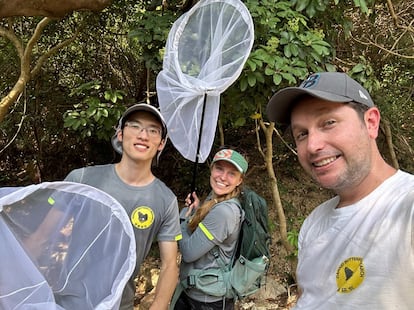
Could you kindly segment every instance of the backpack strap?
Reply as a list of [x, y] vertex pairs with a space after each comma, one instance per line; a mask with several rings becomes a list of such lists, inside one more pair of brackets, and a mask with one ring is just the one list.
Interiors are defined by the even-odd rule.
[[193, 270], [190, 275], [189, 275], [184, 279], [178, 282], [173, 295], [169, 306], [169, 310], [173, 310], [177, 301], [182, 293], [187, 289], [190, 288], [196, 287], [196, 278], [200, 273], [202, 270], [197, 269], [193, 269]]
[[234, 261], [236, 257], [236, 255], [239, 251], [240, 245], [241, 245], [240, 238], [242, 232], [241, 227], [243, 220], [242, 221], [243, 214], [243, 210], [242, 210], [240, 198], [239, 199], [239, 204], [236, 205], [238, 206], [240, 213], [240, 228], [235, 247], [232, 255], [230, 260], [228, 264], [226, 264], [219, 254], [218, 246], [216, 246], [212, 249], [209, 251], [215, 258], [220, 268], [221, 268], [225, 271], [230, 270], [233, 265], [234, 265]]
[[[235, 254], [235, 250], [233, 253], [229, 263], [227, 264], [226, 265], [224, 261], [220, 256], [218, 246], [216, 246], [208, 252], [214, 256], [214, 257], [220, 268], [225, 271], [231, 269], [232, 264], [234, 260]], [[237, 245], [236, 246], [237, 248]]]
[[176, 287], [168, 308], [170, 310], [174, 310], [176, 302], [177, 302], [180, 296], [183, 292], [185, 289], [183, 283], [185, 281], [180, 281], [177, 285]]

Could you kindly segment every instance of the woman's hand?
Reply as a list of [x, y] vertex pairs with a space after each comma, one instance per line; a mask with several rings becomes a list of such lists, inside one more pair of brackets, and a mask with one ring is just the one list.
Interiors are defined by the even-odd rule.
[[199, 205], [199, 199], [195, 192], [189, 194], [188, 195], [185, 200], [185, 206], [188, 207], [188, 211], [186, 212], [185, 216], [188, 217], [192, 214], [193, 210], [197, 209], [197, 208]]

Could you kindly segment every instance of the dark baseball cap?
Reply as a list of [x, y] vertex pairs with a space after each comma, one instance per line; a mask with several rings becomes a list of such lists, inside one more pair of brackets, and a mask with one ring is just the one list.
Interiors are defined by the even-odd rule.
[[322, 72], [310, 75], [299, 87], [288, 87], [281, 90], [274, 94], [267, 105], [267, 115], [270, 121], [285, 124], [290, 124], [290, 115], [293, 105], [300, 96], [307, 95], [329, 101], [346, 103], [351, 102], [356, 102], [373, 108], [374, 104], [367, 90], [345, 73], [335, 72]]
[[119, 120], [117, 126], [116, 131], [111, 140], [113, 148], [120, 154], [122, 154], [122, 143], [118, 140], [117, 135], [118, 131], [122, 130], [125, 125], [125, 123], [130, 115], [138, 111], [145, 111], [150, 113], [154, 115], [158, 120], [162, 126], [162, 138], [165, 139], [167, 134], [167, 128], [166, 123], [162, 115], [158, 109], [151, 105], [146, 103], [140, 103], [132, 106], [127, 109], [123, 114]]

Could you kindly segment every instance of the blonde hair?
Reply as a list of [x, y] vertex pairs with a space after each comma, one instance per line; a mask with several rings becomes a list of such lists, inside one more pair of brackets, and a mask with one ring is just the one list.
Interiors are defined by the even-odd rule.
[[239, 184], [231, 193], [225, 194], [227, 195], [217, 196], [213, 191], [211, 199], [207, 200], [198, 208], [197, 209], [194, 215], [191, 219], [188, 224], [188, 226], [191, 232], [195, 231], [199, 224], [213, 207], [215, 205], [220, 202], [234, 198], [239, 196], [241, 191]]

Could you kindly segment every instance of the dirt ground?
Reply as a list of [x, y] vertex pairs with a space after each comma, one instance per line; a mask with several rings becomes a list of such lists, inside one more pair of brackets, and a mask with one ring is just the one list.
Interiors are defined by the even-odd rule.
[[[283, 284], [283, 281], [276, 275], [268, 274], [266, 280], [266, 284], [260, 291], [253, 295], [236, 303], [235, 310], [263, 310], [268, 309], [289, 310], [294, 306], [297, 299], [297, 293], [296, 286]], [[154, 296], [154, 287], [158, 279], [159, 270], [158, 265], [159, 261], [154, 258], [148, 258], [142, 266], [141, 276], [137, 280], [137, 290], [134, 310], [148, 310]]]

